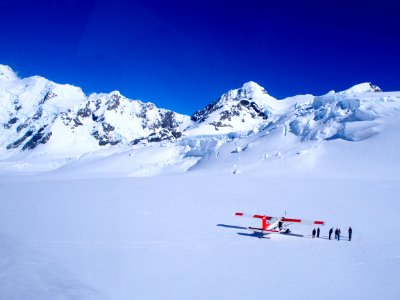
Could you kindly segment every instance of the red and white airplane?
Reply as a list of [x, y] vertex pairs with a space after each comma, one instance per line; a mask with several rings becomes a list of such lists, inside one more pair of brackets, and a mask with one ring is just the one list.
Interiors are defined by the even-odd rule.
[[275, 217], [264, 215], [253, 215], [240, 212], [235, 212], [235, 216], [261, 219], [262, 224], [260, 228], [254, 227], [248, 227], [249, 230], [256, 232], [261, 232], [262, 234], [273, 233], [291, 233], [287, 226], [293, 223], [301, 223], [311, 225], [318, 225], [322, 226], [325, 225], [325, 221], [313, 221], [301, 219], [297, 219], [282, 217]]

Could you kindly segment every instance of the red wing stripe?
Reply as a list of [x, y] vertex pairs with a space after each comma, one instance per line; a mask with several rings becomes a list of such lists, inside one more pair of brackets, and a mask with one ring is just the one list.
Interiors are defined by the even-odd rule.
[[261, 219], [265, 216], [261, 215], [253, 215], [253, 218], [261, 218]]
[[243, 213], [239, 212], [236, 212], [235, 215], [238, 216], [243, 216]]
[[314, 224], [319, 225], [324, 225], [325, 222], [323, 221], [315, 221]]
[[267, 219], [265, 220], [270, 220], [272, 217], [271, 216], [261, 215], [253, 215], [253, 218], [258, 218], [262, 219], [264, 217]]

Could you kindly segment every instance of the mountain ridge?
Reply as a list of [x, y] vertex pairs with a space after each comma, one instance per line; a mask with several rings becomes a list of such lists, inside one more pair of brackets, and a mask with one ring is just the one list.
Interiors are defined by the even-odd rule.
[[[361, 83], [341, 92], [330, 92], [322, 96], [300, 95], [279, 100], [271, 96], [263, 87], [252, 81], [244, 83], [241, 87], [227, 91], [216, 100], [190, 116], [177, 113], [171, 110], [159, 108], [154, 103], [126, 98], [119, 92], [85, 94], [81, 88], [66, 84], [58, 84], [39, 76], [20, 78], [7, 66], [2, 65], [0, 69], [0, 105], [0, 158], [25, 159], [23, 154], [66, 158], [64, 163], [95, 151], [118, 151], [122, 147], [129, 149], [156, 144], [171, 143], [176, 150], [169, 159], [187, 164], [187, 168], [200, 159], [204, 159], [212, 153], [217, 153], [222, 145], [231, 141], [244, 139], [249, 136], [260, 137], [267, 136], [274, 132], [282, 132], [283, 136], [290, 136], [301, 141], [326, 141], [337, 139], [348, 141], [362, 141], [379, 133], [381, 120], [399, 102], [400, 94], [383, 92], [371, 83]], [[248, 146], [240, 146], [234, 151], [239, 152]]]

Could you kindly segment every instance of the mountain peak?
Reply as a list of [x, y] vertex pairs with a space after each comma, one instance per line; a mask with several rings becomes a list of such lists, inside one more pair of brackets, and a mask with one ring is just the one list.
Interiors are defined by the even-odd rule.
[[17, 78], [17, 76], [14, 71], [10, 67], [6, 65], [1, 65], [0, 63], [0, 80], [13, 80]]
[[247, 98], [252, 98], [257, 95], [268, 94], [266, 90], [261, 86], [255, 82], [254, 81], [251, 81], [244, 83], [241, 88], [238, 89], [238, 93], [239, 95], [241, 94], [245, 96]]
[[268, 94], [265, 89], [255, 82], [253, 80], [245, 83], [239, 88], [231, 90], [224, 94], [216, 101], [211, 103], [201, 110], [195, 112], [191, 117], [192, 121], [200, 123], [206, 122], [205, 123], [214, 127], [216, 131], [222, 130], [226, 132], [236, 129], [240, 131], [249, 129], [251, 127], [261, 119], [266, 119], [270, 113], [269, 110], [269, 105], [272, 100], [276, 100]]
[[253, 81], [249, 81], [247, 82], [242, 85], [242, 89], [265, 89], [259, 85], [259, 84]]
[[343, 91], [339, 92], [339, 94], [361, 93], [371, 93], [382, 92], [382, 91], [379, 87], [375, 85], [370, 82], [366, 82], [364, 83], [358, 84], [351, 87], [350, 88]]
[[111, 91], [108, 95], [111, 96], [115, 95], [116, 96], [123, 96], [120, 91], [116, 90]]

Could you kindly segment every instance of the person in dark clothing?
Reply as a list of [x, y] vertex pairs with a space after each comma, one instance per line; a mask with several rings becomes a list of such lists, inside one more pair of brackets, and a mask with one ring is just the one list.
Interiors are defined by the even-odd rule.
[[337, 239], [338, 233], [338, 228], [336, 228], [335, 231], [335, 241]]
[[331, 236], [333, 232], [333, 228], [332, 227], [329, 231], [329, 240], [331, 240]]
[[342, 230], [338, 229], [337, 239], [339, 242], [340, 239], [341, 231]]
[[318, 226], [317, 231], [317, 238], [321, 237], [320, 236], [320, 229]]
[[315, 238], [316, 232], [315, 227], [312, 232], [312, 238]]
[[351, 241], [352, 235], [352, 229], [353, 228], [349, 227], [348, 232], [349, 237], [349, 241]]

